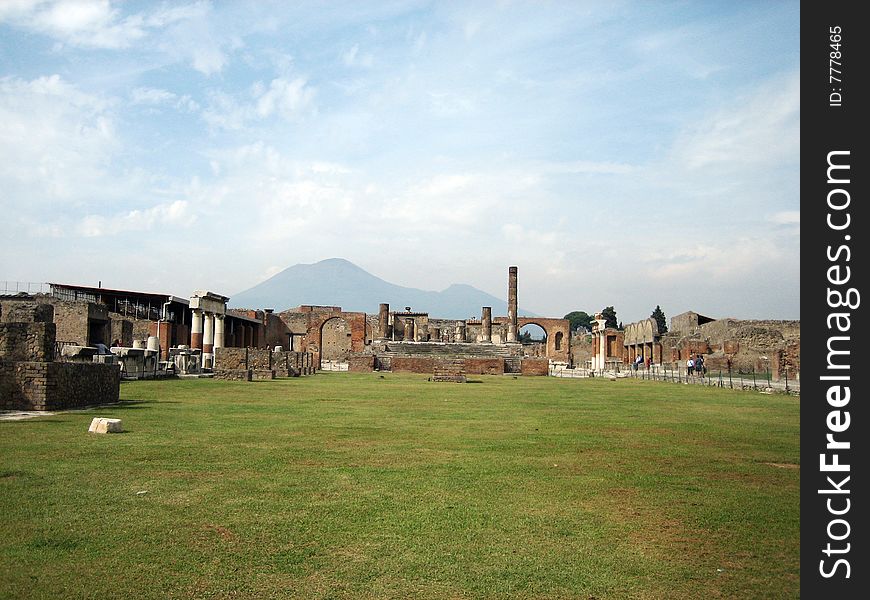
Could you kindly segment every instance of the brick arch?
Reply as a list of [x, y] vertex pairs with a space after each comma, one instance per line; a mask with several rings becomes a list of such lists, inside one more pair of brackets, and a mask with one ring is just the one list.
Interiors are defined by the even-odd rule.
[[327, 321], [338, 318], [346, 321], [350, 334], [350, 352], [361, 352], [365, 349], [366, 313], [347, 312], [331, 309], [322, 311], [315, 307], [308, 312], [308, 321], [303, 350], [313, 353], [313, 362], [319, 369], [323, 355], [323, 340], [322, 336], [323, 328]]
[[[566, 319], [562, 319], [531, 317], [518, 317], [517, 322], [517, 326], [518, 330], [527, 325], [536, 325], [542, 328], [545, 332], [547, 337], [546, 342], [546, 354], [547, 358], [558, 361], [567, 362], [571, 362], [570, 349], [570, 322]], [[560, 349], [556, 349], [557, 334], [561, 334], [561, 340]]]

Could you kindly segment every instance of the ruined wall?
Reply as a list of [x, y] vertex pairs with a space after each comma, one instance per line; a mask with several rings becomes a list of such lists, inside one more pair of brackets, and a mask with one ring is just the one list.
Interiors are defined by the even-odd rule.
[[591, 360], [594, 354], [594, 347], [592, 335], [585, 333], [579, 333], [574, 332], [571, 338], [571, 350], [574, 365], [584, 366], [587, 361]]
[[[313, 355], [314, 364], [319, 368], [321, 359], [328, 359], [323, 353], [324, 333], [324, 325], [326, 330], [327, 354], [336, 354], [345, 358], [351, 353], [361, 352], [365, 349], [367, 332], [366, 314], [358, 312], [343, 312], [340, 307], [314, 306], [302, 306], [276, 314], [286, 332], [305, 335], [295, 336], [294, 350], [309, 352]], [[345, 322], [343, 331], [333, 319], [339, 319]], [[349, 340], [349, 343], [339, 342], [340, 339]], [[343, 334], [344, 338], [339, 337]]]
[[549, 362], [547, 359], [533, 358], [522, 359], [521, 368], [521, 372], [523, 376], [549, 376]]
[[435, 365], [435, 359], [431, 357], [397, 357], [392, 357], [391, 364], [392, 372], [397, 373], [403, 372], [408, 373], [432, 373]]
[[[0, 324], [0, 408], [20, 410], [56, 410], [118, 401], [119, 396], [120, 372], [117, 366], [109, 364], [71, 363], [54, 362], [56, 324], [43, 321], [52, 314], [45, 306], [34, 303], [18, 303], [13, 307], [4, 302], [0, 308], [3, 320]], [[17, 319], [8, 323], [7, 319]]]
[[340, 317], [334, 317], [325, 321], [321, 330], [321, 360], [346, 361], [351, 351], [351, 342], [352, 334], [350, 325], [347, 321]]
[[348, 372], [359, 372], [363, 373], [372, 372], [375, 367], [375, 357], [370, 354], [364, 354], [360, 355], [351, 355], [348, 359]]
[[705, 363], [709, 370], [743, 373], [772, 371], [774, 381], [784, 375], [784, 369], [779, 368], [780, 364], [789, 368], [789, 377], [799, 378], [800, 362], [800, 322], [777, 320], [741, 320], [728, 318], [702, 323], [688, 334], [678, 331], [670, 332], [662, 338], [664, 359], [679, 362], [682, 366], [689, 357], [699, 354], [705, 355]]
[[0, 408], [11, 410], [59, 410], [114, 402], [118, 402], [120, 385], [120, 372], [116, 365], [101, 364], [45, 362], [15, 362], [0, 360]]
[[498, 375], [504, 374], [504, 358], [464, 358], [465, 374]]
[[[254, 378], [258, 378], [258, 372], [274, 371], [276, 377], [294, 377], [314, 373], [313, 358], [309, 353], [290, 351], [272, 351], [266, 348], [250, 348], [220, 347], [215, 349], [215, 370], [227, 371], [254, 370]], [[226, 375], [220, 378], [227, 379]]]
[[40, 322], [2, 322], [0, 326], [0, 358], [9, 361], [22, 361], [26, 362], [39, 361], [52, 361], [55, 357], [55, 324]]

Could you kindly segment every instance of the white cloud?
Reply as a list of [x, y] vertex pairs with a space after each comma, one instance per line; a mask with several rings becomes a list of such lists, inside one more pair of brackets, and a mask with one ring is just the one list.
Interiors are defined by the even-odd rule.
[[13, 2], [0, 9], [0, 20], [53, 37], [65, 43], [77, 46], [114, 49], [127, 47], [146, 35], [142, 15], [132, 15], [122, 19], [119, 9], [114, 8], [109, 0], [57, 0], [51, 1]]
[[183, 200], [177, 200], [170, 203], [159, 204], [147, 209], [137, 209], [124, 213], [111, 216], [106, 216], [95, 214], [87, 215], [80, 220], [75, 229], [77, 234], [86, 237], [93, 237], [114, 236], [134, 232], [142, 232], [151, 230], [156, 225], [161, 224], [179, 226], [187, 225], [193, 221], [195, 217], [190, 214], [189, 203]]
[[678, 164], [691, 169], [701, 169], [726, 165], [738, 168], [763, 166], [797, 160], [799, 156], [800, 78], [799, 72], [794, 72], [784, 77], [775, 79], [745, 97], [736, 99], [731, 105], [699, 123], [679, 136], [674, 146], [674, 159]]
[[188, 95], [178, 96], [177, 94], [161, 89], [145, 87], [140, 87], [132, 90], [130, 94], [130, 100], [135, 105], [167, 105], [172, 106], [178, 110], [189, 112], [196, 112], [199, 108], [199, 104]]
[[83, 92], [57, 75], [27, 81], [17, 78], [0, 78], [0, 162], [0, 182], [8, 199], [20, 201], [22, 207], [32, 207], [56, 200], [83, 200], [104, 197], [103, 183], [115, 150], [120, 146], [116, 135], [111, 101]]
[[370, 53], [360, 53], [360, 48], [359, 44], [355, 44], [348, 50], [342, 54], [342, 60], [346, 67], [371, 67], [373, 64], [373, 55]]
[[242, 102], [235, 97], [222, 92], [211, 93], [209, 107], [203, 111], [203, 118], [211, 127], [232, 130], [242, 129], [250, 122], [277, 116], [285, 120], [292, 121], [317, 110], [314, 101], [316, 89], [308, 85], [305, 78], [298, 77], [291, 80], [280, 78], [273, 79], [267, 88], [260, 82], [250, 88], [250, 96], [254, 100]]

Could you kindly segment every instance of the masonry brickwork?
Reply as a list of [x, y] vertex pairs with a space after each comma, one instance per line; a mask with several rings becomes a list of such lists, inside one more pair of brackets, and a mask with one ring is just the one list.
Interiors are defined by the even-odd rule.
[[43, 303], [13, 301], [0, 303], [0, 410], [58, 410], [119, 401], [120, 371], [116, 365], [54, 362], [57, 324], [48, 321], [54, 309]]
[[522, 361], [521, 366], [521, 372], [523, 376], [549, 376], [549, 362], [547, 359], [531, 358], [527, 358]]

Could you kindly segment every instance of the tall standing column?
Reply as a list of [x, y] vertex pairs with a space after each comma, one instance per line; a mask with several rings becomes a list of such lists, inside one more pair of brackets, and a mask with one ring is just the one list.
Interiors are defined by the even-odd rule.
[[482, 309], [481, 325], [482, 323], [482, 337], [481, 341], [484, 343], [491, 343], [492, 331], [492, 308], [488, 306], [484, 306]]
[[379, 339], [383, 340], [387, 339], [389, 324], [388, 322], [389, 318], [389, 303], [381, 303], [379, 306], [378, 335]]
[[510, 266], [509, 271], [508, 302], [508, 319], [507, 342], [517, 342], [517, 274], [518, 270], [517, 266]]
[[203, 354], [210, 354], [213, 352], [214, 342], [214, 313], [205, 312], [203, 320]]
[[203, 346], [203, 314], [201, 309], [195, 308], [192, 311], [191, 334], [191, 347], [193, 348], [202, 350]]
[[214, 344], [214, 348], [224, 347], [225, 339], [225, 331], [224, 327], [225, 323], [225, 315], [215, 315]]

